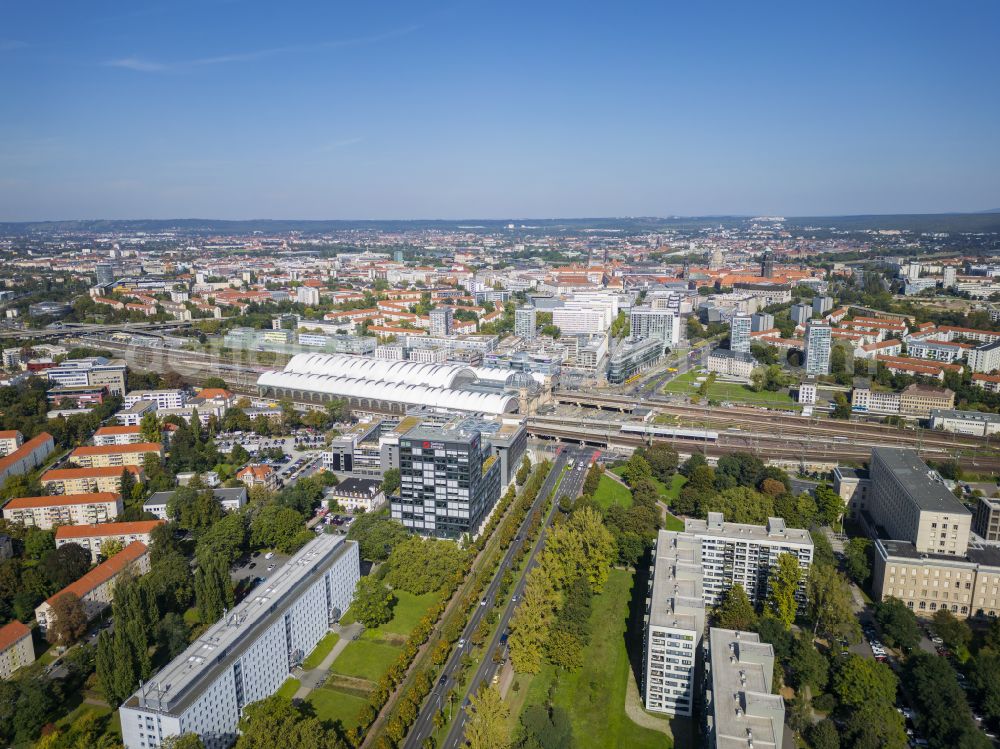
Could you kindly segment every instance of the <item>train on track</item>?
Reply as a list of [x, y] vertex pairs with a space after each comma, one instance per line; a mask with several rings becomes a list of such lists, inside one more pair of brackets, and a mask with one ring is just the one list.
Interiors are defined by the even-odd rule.
[[640, 424], [626, 424], [621, 425], [620, 434], [647, 438], [666, 439], [680, 439], [712, 443], [717, 443], [720, 435], [717, 431], [702, 429]]

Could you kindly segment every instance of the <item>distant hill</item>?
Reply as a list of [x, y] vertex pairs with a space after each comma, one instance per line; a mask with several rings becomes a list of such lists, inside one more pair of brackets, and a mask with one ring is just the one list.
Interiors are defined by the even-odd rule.
[[864, 230], [897, 229], [917, 232], [980, 233], [1000, 232], [1000, 210], [978, 213], [908, 214], [888, 215], [823, 216], [803, 217], [788, 217], [786, 225], [797, 227], [811, 226], [859, 231]]
[[[583, 231], [632, 233], [655, 232], [669, 229], [692, 230], [718, 226], [731, 227], [745, 225], [751, 218], [746, 216], [721, 215], [694, 217], [616, 217], [533, 219], [522, 218], [498, 219], [366, 220], [297, 220], [273, 219], [228, 220], [189, 218], [178, 219], [86, 220], [30, 222], [0, 222], [0, 234], [17, 235], [64, 233], [143, 232], [151, 233], [174, 232], [190, 236], [263, 234], [285, 234], [296, 232], [311, 236], [352, 229], [394, 231], [437, 229], [447, 231], [466, 231], [478, 233], [512, 232], [516, 234], [545, 233], [579, 233]], [[1000, 232], [1000, 209], [976, 213], [919, 214], [787, 217], [787, 227], [818, 227], [852, 231], [895, 229], [923, 232]]]

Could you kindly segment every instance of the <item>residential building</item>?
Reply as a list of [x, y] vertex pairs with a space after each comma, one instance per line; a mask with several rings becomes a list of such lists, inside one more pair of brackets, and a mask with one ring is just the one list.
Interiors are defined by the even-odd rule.
[[136, 541], [114, 556], [86, 573], [79, 579], [64, 588], [49, 598], [35, 609], [35, 617], [40, 630], [44, 633], [54, 621], [52, 610], [53, 603], [60, 597], [68, 593], [73, 593], [81, 600], [88, 619], [92, 619], [112, 602], [117, 580], [125, 573], [140, 576], [148, 572], [150, 567], [148, 547], [141, 542]]
[[129, 749], [147, 749], [160, 746], [166, 737], [187, 733], [197, 733], [208, 749], [225, 749], [236, 741], [238, 721], [245, 706], [273, 695], [297, 665], [312, 651], [349, 606], [361, 571], [357, 544], [340, 535], [322, 534], [306, 545], [222, 619], [211, 625], [184, 651], [144, 683], [120, 708], [123, 744]]
[[630, 336], [639, 340], [652, 338], [658, 340], [666, 347], [673, 348], [679, 344], [681, 338], [680, 315], [678, 311], [671, 309], [654, 308], [650, 306], [636, 306], [630, 310]]
[[418, 348], [414, 349], [409, 352], [409, 360], [420, 363], [443, 363], [447, 361], [449, 357], [449, 349], [442, 347], [436, 348]]
[[127, 470], [132, 473], [139, 483], [143, 480], [143, 473], [140, 466], [127, 465], [122, 467], [109, 467], [54, 469], [45, 472], [41, 477], [42, 486], [51, 494], [68, 495], [95, 493], [117, 493], [120, 488], [122, 473]]
[[803, 303], [792, 305], [790, 312], [791, 320], [797, 325], [804, 325], [812, 318], [813, 310], [811, 306]]
[[973, 372], [984, 373], [989, 373], [1000, 370], [1000, 340], [984, 344], [968, 352], [968, 363], [970, 368]]
[[711, 749], [779, 749], [783, 746], [784, 730], [784, 699], [772, 691], [775, 655], [772, 645], [760, 641], [759, 634], [712, 627], [709, 631], [709, 645], [706, 661], [705, 715], [707, 731], [707, 746]]
[[312, 286], [299, 286], [296, 290], [296, 302], [308, 306], [317, 306], [320, 302], [320, 289]]
[[698, 653], [706, 618], [706, 607], [703, 594], [701, 566], [701, 545], [698, 539], [683, 534], [660, 531], [652, 555], [646, 623], [643, 643], [644, 663], [642, 688], [645, 708], [650, 711], [683, 716], [692, 716], [695, 694], [695, 678]]
[[811, 321], [806, 325], [805, 344], [805, 370], [807, 374], [816, 376], [830, 374], [831, 346], [831, 327], [827, 323]]
[[408, 528], [421, 535], [457, 539], [466, 534], [475, 535], [500, 497], [500, 465], [497, 456], [491, 454], [484, 444], [481, 431], [469, 422], [441, 426], [421, 425], [409, 430], [399, 438], [399, 468], [401, 476], [399, 495], [390, 498], [391, 516]]
[[752, 325], [752, 318], [748, 315], [737, 315], [732, 318], [730, 329], [730, 350], [735, 352], [749, 354], [750, 352]]
[[134, 403], [132, 406], [119, 411], [116, 415], [117, 420], [120, 425], [128, 427], [138, 427], [141, 423], [143, 417], [148, 413], [156, 412], [157, 409], [155, 401], [143, 401], [141, 400]]
[[115, 274], [113, 265], [109, 263], [97, 263], [95, 267], [96, 284], [105, 287], [114, 284], [115, 278]]
[[930, 424], [931, 428], [954, 433], [982, 437], [994, 434], [1000, 433], [1000, 414], [976, 411], [966, 411], [950, 409], [933, 409], [930, 413]]
[[531, 306], [518, 307], [515, 311], [515, 321], [514, 334], [524, 340], [533, 340], [537, 335], [537, 313], [535, 308]]
[[989, 392], [1000, 393], [1000, 375], [972, 374], [972, 384]]
[[0, 680], [8, 680], [15, 671], [35, 661], [34, 648], [30, 629], [19, 620], [15, 619], [0, 628]]
[[955, 393], [949, 389], [943, 389], [925, 386], [914, 383], [906, 387], [900, 395], [900, 401], [899, 414], [905, 418], [926, 419], [930, 417], [932, 411], [938, 409], [951, 409], [954, 405]]
[[95, 445], [100, 446], [129, 445], [143, 442], [144, 438], [141, 432], [140, 426], [138, 424], [130, 426], [112, 425], [99, 427], [95, 433], [93, 439]]
[[973, 519], [972, 530], [975, 535], [989, 542], [1000, 542], [1000, 499], [991, 497], [979, 496]]
[[817, 387], [815, 382], [802, 382], [799, 386], [797, 399], [798, 403], [805, 405], [815, 405], [817, 401]]
[[752, 332], [759, 332], [768, 331], [774, 329], [774, 317], [772, 314], [761, 312], [756, 312], [751, 317], [751, 328]]
[[104, 386], [110, 395], [124, 396], [126, 391], [126, 362], [121, 359], [109, 359], [105, 357], [90, 357], [78, 359], [67, 359], [58, 365], [44, 371], [49, 380], [63, 386]]
[[[223, 510], [229, 512], [237, 511], [246, 505], [248, 496], [248, 490], [246, 486], [231, 488], [212, 488], [213, 496], [219, 503]], [[167, 509], [170, 502], [176, 491], [162, 491], [153, 493], [143, 505], [143, 510], [152, 514], [161, 520], [169, 520]]]
[[451, 335], [453, 331], [454, 319], [454, 310], [449, 306], [441, 306], [431, 309], [429, 314], [430, 320], [430, 335], [435, 336], [442, 336], [446, 337]]
[[277, 473], [269, 464], [252, 464], [246, 466], [236, 474], [236, 478], [244, 483], [248, 489], [260, 487], [269, 491], [275, 491], [278, 487], [278, 483]]
[[0, 458], [0, 484], [11, 476], [27, 474], [42, 465], [55, 449], [54, 441], [51, 435], [46, 432], [42, 432], [30, 440], [22, 444], [13, 451]]
[[605, 309], [559, 307], [552, 310], [552, 323], [558, 327], [563, 335], [603, 333], [611, 326], [608, 314]]
[[[970, 345], [954, 342], [931, 340], [918, 340], [911, 337], [907, 339], [907, 355], [914, 358], [949, 363], [963, 359], [970, 350]], [[878, 353], [892, 355], [891, 351], [883, 350]]]
[[58, 525], [88, 524], [108, 522], [118, 517], [124, 511], [120, 495], [116, 492], [96, 492], [88, 494], [76, 494], [57, 496], [23, 497], [10, 499], [3, 508], [3, 517], [11, 522], [18, 523], [26, 527], [37, 527], [46, 530]]
[[104, 445], [82, 446], [74, 449], [69, 456], [70, 461], [83, 468], [135, 466], [142, 466], [146, 455], [156, 455], [158, 459], [163, 459], [163, 448], [162, 443], [139, 442], [130, 444], [118, 445]]
[[768, 587], [768, 577], [780, 554], [789, 553], [797, 557], [804, 574], [797, 597], [804, 606], [806, 577], [813, 558], [813, 543], [808, 530], [787, 528], [782, 518], [769, 518], [766, 526], [726, 522], [722, 513], [711, 512], [706, 520], [686, 519], [684, 533], [693, 535], [701, 540], [704, 594], [707, 605], [716, 605], [724, 593], [735, 584], [741, 584], [754, 605], [765, 600]]
[[828, 296], [816, 295], [812, 301], [812, 314], [821, 317], [826, 313], [832, 310], [834, 301], [832, 297]]
[[972, 516], [970, 511], [949, 491], [938, 474], [930, 470], [912, 449], [878, 447], [873, 449], [869, 470], [872, 487], [872, 495], [869, 513], [875, 526], [883, 530], [886, 538], [906, 541], [913, 544], [917, 552], [953, 555], [964, 555], [968, 547]]
[[56, 529], [55, 542], [57, 548], [69, 543], [76, 543], [91, 552], [92, 562], [96, 563], [101, 553], [101, 546], [108, 541], [119, 541], [123, 548], [136, 541], [140, 541], [147, 546], [151, 545], [151, 533], [156, 526], [163, 524], [164, 520], [142, 520], [127, 522], [107, 522], [88, 524], [61, 525]]
[[871, 492], [871, 482], [867, 470], [838, 465], [833, 471], [834, 479], [834, 489], [845, 502], [845, 513], [850, 519], [855, 520], [859, 519], [861, 513], [868, 511], [868, 503]]
[[381, 480], [352, 477], [340, 481], [336, 486], [330, 488], [326, 494], [326, 499], [336, 502], [339, 507], [346, 511], [354, 512], [360, 510], [366, 512], [370, 512], [380, 507], [386, 499]]
[[756, 360], [748, 352], [736, 351], [728, 349], [712, 349], [709, 354], [707, 360], [707, 367], [708, 371], [728, 377], [748, 381], [753, 370], [757, 365]]
[[0, 457], [6, 456], [16, 451], [23, 443], [23, 436], [18, 430], [5, 430], [0, 432]]
[[180, 408], [184, 406], [188, 399], [187, 391], [180, 389], [162, 389], [160, 390], [133, 390], [128, 392], [124, 399], [123, 408], [130, 408], [140, 401], [150, 401], [154, 403], [157, 409]]

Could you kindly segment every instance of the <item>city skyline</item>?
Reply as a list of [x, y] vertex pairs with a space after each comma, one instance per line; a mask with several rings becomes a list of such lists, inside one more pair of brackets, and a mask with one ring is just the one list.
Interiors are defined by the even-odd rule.
[[58, 24], [47, 23], [32, 6], [13, 8], [0, 41], [0, 75], [12, 116], [0, 124], [0, 221], [211, 216], [219, 218], [369, 219], [526, 216], [818, 215], [977, 212], [1000, 208], [1000, 147], [993, 133], [1000, 107], [988, 92], [1000, 63], [992, 37], [1000, 14], [995, 4], [971, 2], [948, 8], [898, 3], [830, 8], [640, 7], [623, 14], [574, 4], [531, 8], [491, 4], [415, 4], [343, 9], [309, 4], [288, 10], [249, 1], [143, 7], [126, 13], [109, 3], [65, 8]]

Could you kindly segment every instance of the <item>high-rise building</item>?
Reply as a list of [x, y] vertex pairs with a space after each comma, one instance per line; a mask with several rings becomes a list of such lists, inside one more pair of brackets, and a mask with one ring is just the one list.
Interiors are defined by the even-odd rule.
[[738, 315], [733, 317], [731, 322], [730, 343], [730, 350], [737, 352], [749, 354], [751, 345], [752, 318], [748, 315]]
[[767, 313], [760, 312], [752, 315], [751, 318], [751, 330], [754, 332], [760, 332], [773, 329], [774, 327], [774, 315]]
[[955, 287], [957, 282], [957, 269], [953, 266], [946, 266], [943, 271], [943, 287], [946, 289], [950, 289]]
[[709, 631], [708, 661], [706, 670], [705, 715], [707, 746], [711, 749], [759, 748], [777, 749], [783, 745], [784, 719], [784, 699], [772, 691], [775, 654], [772, 644], [761, 642], [757, 633], [714, 628]]
[[160, 746], [166, 737], [187, 733], [197, 733], [208, 749], [223, 749], [232, 745], [237, 737], [237, 725], [244, 706], [273, 695], [349, 606], [360, 574], [358, 544], [336, 534], [323, 534], [307, 544], [249, 596], [197, 638], [187, 649], [142, 685], [120, 708], [122, 739], [127, 749], [147, 749]]
[[449, 306], [443, 306], [432, 309], [429, 314], [430, 320], [430, 334], [433, 336], [448, 336], [452, 334], [453, 320], [454, 310]]
[[111, 263], [98, 263], [95, 267], [96, 283], [101, 286], [107, 286], [114, 283], [114, 269]]
[[798, 559], [802, 574], [798, 597], [800, 607], [805, 604], [805, 586], [813, 556], [813, 542], [807, 530], [788, 529], [781, 518], [769, 518], [766, 526], [725, 522], [722, 514], [713, 512], [704, 520], [687, 519], [684, 531], [659, 531], [654, 550], [651, 571], [649, 613], [644, 634], [643, 696], [647, 710], [690, 716], [695, 683], [696, 663], [705, 624], [706, 607], [718, 604], [723, 594], [736, 584], [741, 584], [753, 604], [765, 601], [768, 589], [768, 576], [782, 553], [790, 553]]
[[310, 286], [299, 286], [296, 291], [296, 301], [301, 304], [312, 306], [318, 305], [320, 301], [320, 289]]
[[401, 481], [398, 496], [390, 497], [391, 516], [420, 535], [457, 539], [466, 533], [475, 535], [500, 496], [501, 468], [496, 456], [492, 456], [483, 442], [480, 430], [463, 423], [441, 427], [422, 425], [408, 431], [399, 437], [399, 466]]
[[772, 251], [768, 249], [762, 254], [761, 265], [761, 276], [765, 278], [770, 278], [774, 276], [774, 260]]
[[666, 309], [655, 309], [649, 306], [639, 306], [632, 308], [630, 315], [630, 336], [639, 340], [651, 338], [658, 340], [668, 347], [675, 347], [679, 342], [681, 334], [680, 316], [676, 310]]
[[812, 301], [812, 311], [814, 315], [820, 315], [820, 316], [833, 309], [834, 299], [829, 296], [816, 295]]
[[537, 313], [535, 308], [531, 306], [518, 307], [515, 311], [515, 324], [514, 331], [515, 335], [525, 340], [533, 340], [537, 334]]
[[404, 261], [404, 254], [402, 250], [394, 250], [394, 261], [400, 263]]
[[830, 373], [830, 366], [832, 339], [832, 332], [829, 324], [817, 322], [811, 322], [807, 325], [805, 340], [805, 370], [807, 375], [826, 375]]
[[813, 312], [812, 306], [804, 303], [800, 303], [792, 306], [790, 312], [790, 316], [793, 322], [797, 325], [803, 325], [811, 319]]

